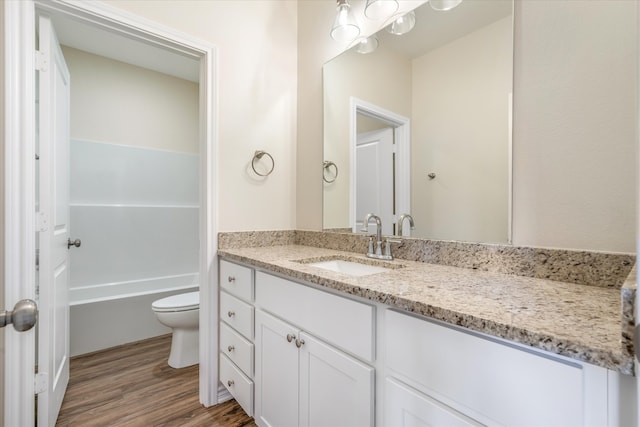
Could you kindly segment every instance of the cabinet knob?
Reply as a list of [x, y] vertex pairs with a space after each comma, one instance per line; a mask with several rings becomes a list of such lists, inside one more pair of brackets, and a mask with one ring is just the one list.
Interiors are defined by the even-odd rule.
[[295, 339], [295, 335], [291, 334], [287, 334], [286, 338], [289, 343], [290, 343]]
[[236, 278], [232, 276], [228, 276], [228, 281], [229, 283], [234, 282], [235, 282]]
[[233, 386], [234, 385], [234, 381], [232, 380], [228, 380], [227, 383], [229, 387]]
[[295, 343], [298, 348], [299, 348], [306, 343], [305, 342], [303, 339], [296, 339]]
[[228, 311], [227, 315], [231, 318], [232, 317], [235, 315], [235, 312], [231, 311]]
[[232, 352], [235, 348], [234, 346], [230, 345], [229, 345], [227, 349], [228, 349], [228, 352]]

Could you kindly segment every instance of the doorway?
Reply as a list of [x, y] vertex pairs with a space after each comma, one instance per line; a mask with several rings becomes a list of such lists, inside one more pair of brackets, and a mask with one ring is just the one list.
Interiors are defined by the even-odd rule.
[[[201, 362], [200, 377], [200, 402], [206, 406], [217, 403], [218, 387], [216, 349], [217, 331], [208, 325], [214, 325], [217, 318], [217, 294], [215, 285], [217, 276], [215, 214], [215, 186], [213, 169], [215, 164], [214, 115], [214, 81], [215, 49], [207, 43], [176, 34], [165, 28], [141, 21], [116, 9], [90, 2], [69, 4], [61, 3], [24, 1], [4, 3], [5, 27], [5, 40], [11, 40], [5, 44], [5, 87], [11, 88], [5, 95], [5, 164], [10, 165], [4, 172], [5, 196], [6, 227], [5, 246], [13, 249], [10, 253], [5, 250], [5, 302], [10, 305], [23, 298], [35, 299], [34, 265], [35, 261], [35, 240], [32, 235], [35, 221], [35, 168], [33, 164], [35, 153], [35, 78], [32, 71], [35, 67], [35, 56], [32, 48], [35, 44], [35, 12], [66, 17], [109, 35], [136, 42], [140, 45], [170, 52], [199, 61], [199, 110], [200, 200], [199, 228], [202, 238], [200, 242], [199, 273], [201, 294], [200, 311]], [[33, 425], [35, 420], [32, 402], [35, 390], [33, 378], [35, 366], [35, 332], [19, 333], [6, 331], [5, 382], [15, 393], [5, 397], [5, 425]]]
[[[379, 212], [371, 212], [379, 216], [383, 215], [387, 220], [383, 222], [384, 234], [395, 235], [395, 224], [400, 213], [410, 213], [410, 119], [378, 106], [351, 96], [350, 115], [350, 222], [353, 232], [359, 232], [364, 217], [361, 206], [366, 205], [363, 200], [369, 201], [374, 200]], [[382, 165], [388, 162], [383, 157], [392, 158], [390, 167]], [[368, 128], [376, 130], [362, 134], [362, 130]], [[372, 159], [383, 158], [372, 166]], [[368, 197], [362, 193], [376, 194]], [[363, 126], [364, 121], [372, 124]]]

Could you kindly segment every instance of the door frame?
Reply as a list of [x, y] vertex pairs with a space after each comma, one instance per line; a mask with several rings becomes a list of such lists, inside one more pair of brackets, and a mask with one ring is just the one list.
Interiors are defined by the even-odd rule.
[[355, 97], [350, 97], [350, 191], [350, 223], [352, 228], [356, 223], [356, 157], [357, 135], [357, 113], [380, 121], [394, 128], [395, 158], [394, 170], [395, 182], [394, 188], [396, 208], [396, 218], [398, 212], [409, 213], [411, 208], [410, 197], [410, 166], [410, 119], [378, 106]]
[[[35, 164], [35, 40], [35, 22], [36, 10], [54, 13], [61, 13], [93, 26], [189, 56], [200, 61], [200, 151], [200, 257], [199, 261], [200, 289], [200, 361], [199, 392], [200, 402], [207, 407], [219, 402], [217, 353], [218, 333], [216, 326], [218, 317], [217, 262], [216, 174], [214, 169], [217, 159], [217, 64], [216, 49], [213, 45], [140, 17], [98, 2], [82, 2], [71, 0], [4, 1], [4, 76], [5, 104], [4, 120], [5, 130], [4, 189], [5, 237], [4, 252], [5, 274], [5, 303], [9, 308], [22, 298], [35, 298]], [[5, 425], [35, 425], [34, 411], [35, 330], [17, 334], [12, 328], [5, 328]]]

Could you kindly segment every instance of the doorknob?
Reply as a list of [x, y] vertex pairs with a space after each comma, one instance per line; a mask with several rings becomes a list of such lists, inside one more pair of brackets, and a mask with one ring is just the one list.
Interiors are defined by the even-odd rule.
[[22, 332], [30, 329], [37, 323], [37, 305], [33, 300], [25, 299], [17, 302], [14, 307], [13, 311], [0, 311], [0, 328], [4, 327], [8, 324], [13, 324], [15, 330]]
[[68, 250], [71, 246], [80, 247], [81, 245], [81, 241], [80, 239], [76, 239], [73, 241], [72, 242], [70, 238], [68, 238], [68, 243], [67, 241]]

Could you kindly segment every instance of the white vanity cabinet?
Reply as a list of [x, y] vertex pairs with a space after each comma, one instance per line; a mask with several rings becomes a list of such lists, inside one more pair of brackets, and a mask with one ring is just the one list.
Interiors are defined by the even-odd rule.
[[253, 305], [254, 293], [254, 273], [253, 269], [226, 261], [220, 260], [220, 337], [219, 341], [220, 353], [220, 380], [230, 393], [238, 402], [248, 415], [253, 415], [254, 399], [254, 384], [253, 380], [254, 368], [254, 309]]
[[533, 427], [603, 426], [610, 425], [608, 417], [607, 370], [590, 365], [577, 363], [456, 329], [392, 310], [387, 310], [385, 314], [384, 363], [385, 367], [384, 400], [384, 426], [442, 425], [471, 426], [479, 425]]
[[[374, 307], [270, 275], [258, 272], [256, 276], [256, 327], [255, 331], [256, 359], [255, 381], [256, 387], [255, 419], [259, 426], [285, 427], [294, 426], [374, 426], [374, 368], [346, 353], [363, 352], [365, 357], [373, 357], [373, 327]], [[355, 330], [364, 333], [364, 347], [358, 335], [348, 335]]]

